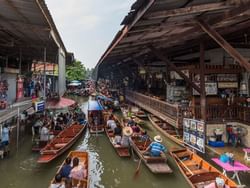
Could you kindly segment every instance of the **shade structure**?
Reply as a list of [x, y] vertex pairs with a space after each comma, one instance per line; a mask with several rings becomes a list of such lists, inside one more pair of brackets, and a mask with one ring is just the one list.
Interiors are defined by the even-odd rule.
[[75, 104], [75, 101], [74, 100], [62, 97], [59, 100], [57, 99], [48, 100], [46, 103], [46, 108], [49, 109], [61, 109], [66, 108], [70, 106]]
[[94, 100], [93, 101], [89, 101], [88, 104], [88, 111], [99, 111], [103, 110], [103, 107], [102, 106], [98, 101]]

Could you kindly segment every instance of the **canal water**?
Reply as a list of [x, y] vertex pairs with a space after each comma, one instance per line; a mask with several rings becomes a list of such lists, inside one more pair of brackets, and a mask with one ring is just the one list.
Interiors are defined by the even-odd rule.
[[[128, 159], [122, 159], [118, 157], [105, 134], [92, 135], [91, 136], [87, 130], [75, 145], [70, 150], [81, 150], [88, 151], [90, 156], [90, 188], [126, 188], [130, 187], [145, 188], [170, 188], [174, 187], [183, 188], [189, 187], [187, 183], [172, 159], [168, 155], [168, 163], [173, 170], [173, 174], [156, 175], [151, 173], [142, 163], [140, 167], [139, 173], [136, 179], [133, 177], [138, 164], [138, 159], [136, 155]], [[39, 164], [35, 161], [38, 159], [39, 154], [31, 152], [31, 135], [27, 135], [23, 138], [18, 150], [17, 152], [12, 150], [9, 157], [2, 160], [0, 158], [0, 188], [44, 188], [48, 187], [49, 183], [55, 174], [59, 166], [63, 161], [67, 155], [68, 152], [49, 164]], [[148, 131], [149, 135], [153, 136], [159, 134], [148, 121], [144, 128]], [[87, 112], [87, 99], [77, 97], [76, 100], [81, 104], [84, 111]], [[164, 139], [164, 143], [168, 148], [175, 147], [179, 147], [168, 139]]]

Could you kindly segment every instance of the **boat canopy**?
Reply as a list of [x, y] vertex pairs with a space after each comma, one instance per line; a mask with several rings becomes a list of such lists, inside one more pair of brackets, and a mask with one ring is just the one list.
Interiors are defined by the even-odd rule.
[[95, 98], [107, 101], [113, 102], [113, 99], [110, 98], [103, 95], [99, 95]]
[[102, 105], [97, 101], [95, 100], [91, 101], [91, 99], [88, 103], [88, 111], [102, 111], [103, 109]]

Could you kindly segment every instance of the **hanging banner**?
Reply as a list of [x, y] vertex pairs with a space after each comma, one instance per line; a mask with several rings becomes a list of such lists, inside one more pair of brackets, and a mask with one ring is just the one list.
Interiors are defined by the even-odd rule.
[[183, 121], [183, 140], [185, 144], [194, 149], [203, 153], [205, 153], [205, 123], [202, 121], [200, 121], [193, 119], [184, 118]]
[[38, 112], [43, 112], [45, 109], [45, 101], [38, 101], [40, 102], [35, 102], [35, 111]]

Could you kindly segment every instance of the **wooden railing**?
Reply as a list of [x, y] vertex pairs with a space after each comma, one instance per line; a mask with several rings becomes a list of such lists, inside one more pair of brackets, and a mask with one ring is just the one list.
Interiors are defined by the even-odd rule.
[[178, 128], [179, 127], [179, 123], [180, 121], [178, 117], [182, 114], [179, 113], [179, 106], [177, 105], [170, 104], [166, 102], [153, 98], [149, 96], [144, 95], [140, 93], [127, 90], [126, 93], [126, 99], [135, 104], [148, 111], [162, 119], [166, 121], [172, 125]]
[[[177, 128], [182, 128], [182, 121], [184, 117], [190, 118], [201, 119], [201, 111], [200, 106], [190, 107], [183, 107], [179, 105], [174, 105], [154, 98], [140, 93], [127, 90], [126, 93], [126, 99], [133, 103], [150, 112], [160, 118], [166, 121]], [[248, 124], [250, 123], [250, 107], [244, 107], [237, 105], [229, 105], [231, 106], [223, 105], [207, 105], [207, 117], [206, 121], [212, 123], [217, 123], [225, 121], [237, 121]]]
[[[207, 117], [206, 121], [209, 122], [221, 122], [225, 120], [226, 121], [239, 121], [245, 123], [250, 123], [250, 108], [248, 107], [244, 107], [237, 105], [232, 105], [228, 106], [224, 105], [208, 105], [207, 108]], [[201, 117], [201, 113], [200, 106], [195, 106], [197, 107], [191, 109], [193, 109], [193, 114], [196, 119], [200, 119]]]

